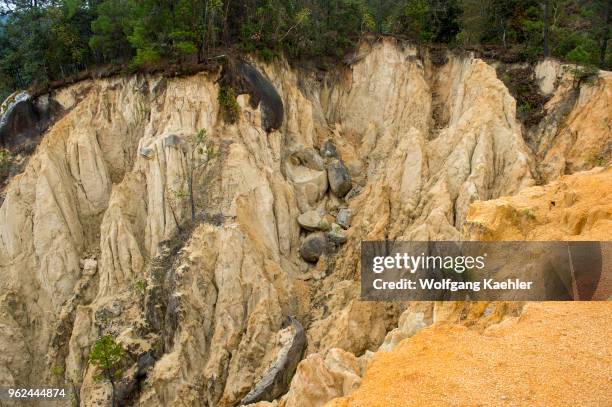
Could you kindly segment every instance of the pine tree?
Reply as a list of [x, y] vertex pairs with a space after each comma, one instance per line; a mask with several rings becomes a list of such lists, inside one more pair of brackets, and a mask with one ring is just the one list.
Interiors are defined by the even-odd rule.
[[95, 343], [90, 353], [89, 358], [90, 363], [95, 366], [98, 372], [95, 377], [96, 380], [102, 381], [107, 380], [111, 385], [111, 396], [112, 406], [115, 407], [116, 403], [115, 397], [116, 381], [121, 378], [123, 371], [123, 365], [125, 354], [124, 348], [110, 336], [101, 336]]

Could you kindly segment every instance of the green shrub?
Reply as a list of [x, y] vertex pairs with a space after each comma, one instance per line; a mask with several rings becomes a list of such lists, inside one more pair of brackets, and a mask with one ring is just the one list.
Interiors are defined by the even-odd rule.
[[267, 62], [271, 62], [278, 58], [279, 56], [278, 52], [277, 52], [266, 47], [265, 47], [259, 51], [259, 55], [263, 60]]
[[527, 114], [531, 112], [533, 108], [529, 102], [530, 101], [526, 101], [521, 104], [520, 105], [518, 109], [520, 113], [522, 113]]
[[567, 54], [566, 57], [569, 61], [578, 64], [585, 65], [589, 64], [591, 59], [589, 53], [583, 45], [577, 45], [574, 49]]
[[528, 208], [522, 210], [522, 215], [526, 218], [530, 219], [531, 220], [535, 220], [536, 218], [536, 216], [533, 210], [534, 209]]
[[55, 365], [51, 368], [51, 372], [52, 376], [60, 378], [61, 377], [64, 375], [64, 368], [60, 365]]
[[143, 280], [139, 280], [134, 283], [134, 287], [137, 292], [143, 296], [146, 290], [146, 281]]
[[219, 90], [218, 98], [225, 120], [233, 124], [237, 119], [239, 114], [240, 109], [238, 103], [236, 99], [236, 94], [233, 88], [228, 86], [221, 86]]
[[10, 169], [13, 161], [13, 157], [9, 150], [4, 149], [0, 149], [0, 182], [2, 182], [8, 177], [10, 173]]
[[587, 164], [591, 167], [601, 167], [605, 165], [607, 161], [606, 156], [602, 153], [598, 153], [600, 154], [595, 154], [590, 157], [587, 161]]
[[586, 83], [592, 82], [597, 76], [599, 71], [597, 67], [590, 65], [583, 66], [577, 66], [571, 70], [573, 77], [573, 84], [575, 88], [579, 88], [581, 84]]

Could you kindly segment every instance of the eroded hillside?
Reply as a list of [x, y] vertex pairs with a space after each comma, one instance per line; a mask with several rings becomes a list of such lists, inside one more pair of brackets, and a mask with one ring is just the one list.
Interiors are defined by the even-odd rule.
[[[478, 330], [520, 312], [520, 304], [432, 304], [372, 303], [359, 301], [359, 242], [368, 239], [458, 240], [467, 218], [469, 225], [492, 210], [472, 203], [516, 194], [538, 182], [550, 182], [560, 175], [610, 163], [612, 75], [604, 71], [591, 81], [574, 86], [560, 63], [538, 71], [540, 84], [553, 83], [545, 117], [537, 128], [524, 129], [516, 117], [516, 103], [492, 65], [468, 55], [434, 58], [388, 39], [373, 45], [363, 44], [352, 64], [325, 73], [295, 69], [280, 61], [270, 64], [251, 61], [258, 75], [247, 78], [249, 93], [238, 96], [239, 113], [235, 124], [225, 120], [219, 100], [219, 76], [210, 72], [179, 78], [139, 75], [81, 82], [51, 95], [64, 112], [48, 130], [23, 172], [9, 182], [0, 212], [0, 342], [5, 350], [0, 357], [0, 382], [12, 384], [69, 383], [79, 392], [82, 406], [108, 403], [109, 386], [94, 380], [94, 369], [87, 361], [90, 348], [99, 335], [113, 335], [129, 352], [118, 398], [126, 405], [228, 406], [283, 397], [283, 406], [319, 406], [357, 388], [368, 361], [381, 344], [386, 350], [426, 325], [440, 321], [461, 322]], [[586, 220], [574, 236], [596, 227], [609, 236], [610, 208], [600, 201], [601, 210]], [[282, 121], [275, 127], [265, 100], [269, 84], [282, 102]], [[609, 172], [596, 173], [609, 180]]]
[[[392, 348], [384, 346], [373, 356], [360, 388], [347, 397], [331, 400], [326, 407], [386, 406], [493, 405], [515, 405], [524, 406], [607, 405], [610, 400], [608, 380], [612, 350], [608, 339], [612, 334], [608, 316], [612, 310], [612, 303], [607, 302], [535, 302], [526, 304], [519, 317], [503, 310], [506, 317], [501, 323], [491, 325], [484, 329], [469, 329], [457, 324], [449, 324], [446, 318], [414, 334], [425, 325], [399, 325], [406, 333], [400, 339], [411, 337]], [[467, 240], [608, 240], [611, 232], [612, 170], [602, 168], [562, 177], [546, 186], [528, 188], [513, 196], [472, 204], [461, 236]], [[408, 309], [402, 317], [406, 321], [418, 321], [422, 314], [417, 310]], [[611, 293], [612, 283], [608, 274], [600, 281], [598, 289]], [[609, 253], [604, 253], [604, 261], [611, 262]]]

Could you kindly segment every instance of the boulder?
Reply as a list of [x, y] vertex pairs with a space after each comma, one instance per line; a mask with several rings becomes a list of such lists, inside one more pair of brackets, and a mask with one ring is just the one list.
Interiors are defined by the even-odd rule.
[[306, 237], [300, 248], [300, 253], [303, 259], [309, 262], [317, 262], [321, 255], [326, 251], [327, 247], [327, 239], [324, 233], [319, 232], [310, 235]]
[[244, 88], [244, 92], [250, 94], [250, 99], [253, 106], [260, 105], [262, 114], [262, 124], [267, 133], [279, 129], [283, 123], [284, 111], [283, 101], [271, 81], [255, 67], [245, 62], [239, 62], [237, 68]]
[[343, 197], [351, 190], [352, 186], [351, 180], [350, 176], [346, 167], [341, 160], [335, 159], [330, 162], [328, 169], [328, 178], [330, 187], [332, 191], [335, 195], [339, 197]]
[[274, 363], [266, 370], [261, 379], [241, 401], [240, 405], [247, 405], [263, 401], [272, 401], [287, 391], [294, 372], [300, 361], [307, 342], [306, 335], [302, 326], [298, 320], [293, 317], [288, 317], [284, 328], [278, 333], [283, 344]]
[[17, 145], [29, 138], [33, 137], [38, 134], [38, 116], [31, 99], [30, 95], [25, 92], [22, 92], [11, 97], [3, 103], [2, 113], [0, 117], [0, 144], [4, 147], [9, 147]]
[[304, 406], [321, 407], [336, 397], [346, 396], [351, 394], [358, 389], [361, 383], [359, 360], [351, 353], [338, 348], [332, 348], [326, 353], [313, 353], [307, 356], [299, 365], [288, 392], [280, 404], [286, 407], [299, 407]]
[[351, 189], [344, 197], [345, 201], [348, 201], [352, 199], [362, 192], [362, 187], [358, 185], [357, 185]]
[[325, 230], [329, 228], [329, 225], [319, 213], [318, 211], [314, 210], [310, 210], [300, 215], [297, 219], [300, 226], [305, 229], [310, 231]]
[[80, 264], [84, 275], [93, 275], [97, 272], [98, 268], [98, 263], [96, 259], [91, 258], [81, 259]]
[[175, 146], [179, 145], [181, 140], [180, 139], [177, 135], [173, 134], [170, 134], [164, 138], [164, 143], [166, 147]]
[[323, 144], [320, 149], [320, 153], [322, 157], [327, 158], [339, 158], [337, 150], [335, 146], [331, 140], [326, 140]]
[[318, 154], [316, 150], [312, 148], [303, 146], [299, 146], [292, 150], [294, 151], [290, 154], [289, 159], [294, 165], [298, 165], [306, 167], [312, 170], [319, 171], [325, 171], [325, 163], [322, 157]]
[[351, 226], [350, 225], [352, 217], [352, 212], [350, 209], [346, 208], [340, 208], [336, 217], [336, 223], [342, 227], [342, 228], [347, 229]]
[[344, 229], [339, 225], [335, 223], [334, 222], [331, 226], [331, 230], [327, 233], [327, 237], [329, 241], [335, 245], [340, 245], [346, 243], [347, 239]]
[[140, 147], [138, 151], [140, 156], [147, 158], [145, 159], [149, 159], [153, 158], [153, 149], [148, 147]]
[[411, 337], [419, 331], [427, 326], [423, 312], [414, 312], [411, 310], [406, 310], [400, 317], [398, 327], [394, 329], [387, 334], [383, 343], [379, 348], [379, 351], [388, 352], [392, 350], [403, 340]]
[[297, 146], [289, 155], [285, 164], [285, 173], [294, 186], [299, 209], [303, 212], [313, 209], [318, 201], [325, 195], [328, 187], [328, 178], [323, 159], [320, 156], [314, 149], [303, 146]]

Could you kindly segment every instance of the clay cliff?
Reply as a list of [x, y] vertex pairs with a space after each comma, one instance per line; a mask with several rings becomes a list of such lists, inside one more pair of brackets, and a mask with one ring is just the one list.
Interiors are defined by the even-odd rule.
[[[522, 312], [522, 303], [376, 303], [359, 301], [359, 242], [369, 239], [425, 240], [608, 239], [611, 230], [610, 183], [611, 125], [612, 73], [600, 71], [596, 77], [576, 83], [572, 67], [546, 60], [534, 68], [533, 80], [548, 99], [538, 125], [521, 124], [512, 92], [499, 77], [504, 66], [469, 55], [437, 55], [388, 39], [359, 47], [351, 64], [323, 72], [291, 66], [281, 60], [270, 63], [250, 59], [238, 72], [244, 85], [236, 101], [236, 120], [228, 120], [220, 93], [220, 73], [204, 72], [191, 76], [135, 75], [83, 81], [44, 96], [53, 102], [53, 122], [36, 127], [43, 138], [23, 167], [4, 187], [0, 218], [0, 343], [5, 351], [0, 357], [1, 384], [69, 383], [84, 406], [109, 404], [110, 385], [94, 380], [95, 370], [88, 362], [89, 349], [100, 335], [112, 335], [127, 351], [126, 367], [117, 392], [121, 405], [212, 406], [260, 405], [319, 406], [355, 391], [365, 379], [353, 398], [334, 405], [372, 405], [360, 398], [379, 378], [389, 357], [427, 358], [409, 338], [418, 331], [444, 339], [477, 336]], [[609, 310], [607, 303], [592, 303], [584, 311], [603, 336], [610, 333], [603, 320]], [[519, 322], [507, 348], [534, 330], [527, 317]], [[553, 304], [548, 325], [572, 324], [574, 313], [561, 314]], [[546, 304], [534, 307], [541, 320], [548, 320]], [[576, 337], [584, 338], [585, 323], [574, 326]], [[502, 324], [498, 337], [515, 330]], [[580, 343], [567, 341], [568, 355]], [[446, 322], [466, 327], [436, 328]], [[395, 348], [399, 356], [378, 356]]]

